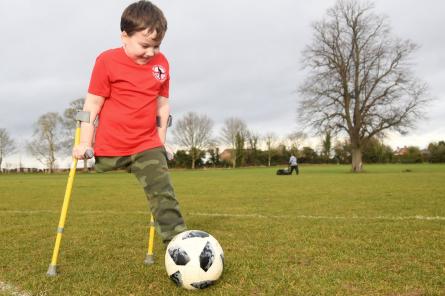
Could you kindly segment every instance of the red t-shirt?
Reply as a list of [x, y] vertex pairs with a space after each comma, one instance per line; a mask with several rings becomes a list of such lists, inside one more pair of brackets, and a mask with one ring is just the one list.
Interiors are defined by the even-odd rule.
[[104, 52], [98, 56], [92, 74], [88, 92], [106, 98], [99, 114], [99, 124], [96, 131], [94, 148], [96, 156], [120, 156], [131, 155], [152, 148], [162, 146], [157, 130], [156, 118], [157, 112], [157, 96], [169, 97], [169, 65], [167, 59], [160, 53], [156, 55], [145, 65], [138, 65], [128, 57], [122, 48], [116, 48]]

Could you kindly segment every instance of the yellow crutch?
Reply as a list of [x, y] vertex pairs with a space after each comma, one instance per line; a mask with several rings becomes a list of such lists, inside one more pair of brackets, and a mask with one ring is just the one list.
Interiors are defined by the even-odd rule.
[[[61, 213], [57, 230], [56, 239], [51, 262], [48, 269], [47, 274], [49, 276], [57, 276], [57, 262], [60, 246], [68, 209], [69, 204], [71, 197], [72, 189], [77, 166], [77, 159], [73, 157], [71, 166], [63, 202]], [[80, 130], [81, 122], [90, 122], [90, 112], [81, 111], [76, 114], [76, 127], [74, 145], [79, 144], [80, 140]], [[90, 158], [93, 156], [93, 152], [91, 150], [87, 150], [84, 157]]]
[[[155, 227], [153, 214], [151, 214], [149, 227], [149, 231], [148, 248], [146, 256], [144, 263], [147, 265], [153, 264], [155, 262], [153, 249], [154, 243]], [[172, 117], [170, 114], [167, 119], [167, 128], [171, 126], [172, 124]], [[157, 126], [160, 127], [161, 125], [161, 119], [158, 115], [156, 118]], [[168, 155], [167, 157], [169, 159], [170, 159]]]
[[145, 264], [149, 265], [154, 263], [154, 255], [153, 250], [154, 240], [155, 230], [153, 214], [151, 214], [149, 228], [148, 251], [147, 249], [147, 252], [146, 257], [144, 261]]

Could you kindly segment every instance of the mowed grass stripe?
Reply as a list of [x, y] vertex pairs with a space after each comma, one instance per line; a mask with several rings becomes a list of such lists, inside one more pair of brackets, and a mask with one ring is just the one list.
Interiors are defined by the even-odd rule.
[[[348, 217], [344, 216], [324, 216], [302, 215], [295, 215], [291, 216], [277, 215], [243, 214], [214, 213], [197, 213], [191, 212], [186, 214], [192, 216], [226, 217], [245, 218], [257, 218], [261, 219], [278, 218], [286, 218], [309, 219], [340, 219], [344, 220], [351, 219], [378, 220], [445, 220], [445, 217], [436, 216], [432, 217], [415, 215], [417, 216], [397, 216], [393, 217], [387, 216], [367, 217], [353, 216]], [[89, 215], [149, 215], [149, 212], [137, 211], [127, 212], [129, 211], [75, 211], [74, 214]], [[58, 211], [40, 210], [0, 210], [0, 212], [13, 215], [16, 214], [48, 214], [46, 213], [54, 214], [58, 214]]]
[[[348, 166], [303, 166], [301, 176], [275, 176], [275, 168], [254, 168], [227, 170], [172, 171], [172, 180], [189, 228], [207, 230], [219, 240], [225, 251], [227, 264], [221, 281], [204, 294], [215, 295], [445, 295], [445, 255], [442, 248], [445, 243], [445, 223], [442, 219], [422, 220], [414, 217], [445, 217], [445, 165], [384, 165], [366, 166], [365, 174], [351, 175]], [[158, 263], [151, 267], [143, 266], [147, 240], [148, 207], [141, 188], [133, 176], [125, 173], [101, 174], [79, 174], [76, 179], [59, 261], [61, 274], [55, 279], [45, 277], [52, 251], [67, 175], [0, 175], [0, 280], [33, 294], [54, 295], [189, 295], [184, 291], [177, 289], [166, 276], [163, 264], [164, 247], [157, 238], [155, 247]]]

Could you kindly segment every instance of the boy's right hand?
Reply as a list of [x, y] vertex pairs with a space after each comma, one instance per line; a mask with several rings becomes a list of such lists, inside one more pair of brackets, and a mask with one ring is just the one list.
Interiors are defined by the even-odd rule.
[[79, 144], [73, 147], [72, 154], [73, 158], [75, 158], [79, 160], [92, 158], [93, 154], [92, 152], [93, 150], [89, 145], [82, 143]]
[[174, 159], [174, 154], [172, 149], [169, 145], [165, 144], [164, 143], [165, 152], [166, 150], [167, 160], [169, 160], [170, 161]]

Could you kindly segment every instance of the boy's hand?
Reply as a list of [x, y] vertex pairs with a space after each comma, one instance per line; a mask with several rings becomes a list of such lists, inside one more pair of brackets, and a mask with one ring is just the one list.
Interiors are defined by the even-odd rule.
[[79, 160], [92, 158], [93, 156], [92, 148], [85, 144], [81, 143], [80, 143], [73, 148], [72, 154], [73, 158], [75, 158]]
[[168, 160], [172, 160], [174, 159], [174, 155], [173, 151], [169, 145], [165, 144], [164, 145], [166, 151], [167, 157]]

